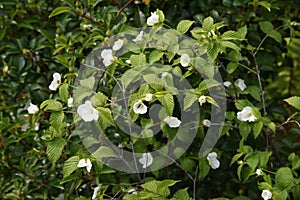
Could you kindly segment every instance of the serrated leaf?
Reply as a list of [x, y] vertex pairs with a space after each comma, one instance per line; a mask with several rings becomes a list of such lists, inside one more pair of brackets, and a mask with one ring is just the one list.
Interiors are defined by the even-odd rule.
[[222, 34], [222, 40], [244, 40], [247, 33], [247, 29], [245, 25], [244, 27], [243, 27], [239, 29], [237, 30], [239, 31], [227, 31]]
[[174, 197], [170, 199], [172, 200], [193, 200], [190, 196], [188, 192], [187, 193], [187, 188], [183, 189], [181, 189], [176, 191], [176, 193], [172, 196]]
[[294, 181], [293, 175], [291, 169], [287, 167], [283, 167], [277, 170], [275, 177], [275, 182], [276, 186], [282, 190], [287, 189], [293, 185], [293, 181]]
[[47, 148], [46, 152], [49, 160], [53, 163], [54, 163], [58, 160], [61, 155], [63, 149], [66, 144], [66, 143], [65, 139], [61, 138], [55, 138], [47, 143]]
[[65, 83], [63, 84], [59, 87], [59, 95], [62, 100], [66, 103], [68, 102], [68, 95], [69, 97], [68, 90], [68, 84]]
[[193, 91], [187, 91], [185, 96], [184, 99], [184, 110], [185, 110], [192, 106], [193, 103], [198, 100], [197, 96], [195, 95]]
[[183, 34], [184, 34], [188, 31], [194, 22], [194, 21], [187, 20], [183, 20], [179, 22], [179, 25], [178, 23], [176, 30]]
[[298, 96], [294, 96], [287, 99], [284, 99], [284, 101], [288, 103], [290, 105], [294, 107], [299, 110], [300, 110], [300, 97]]
[[240, 51], [240, 47], [235, 44], [235, 43], [228, 41], [223, 41], [222, 40], [221, 45], [226, 48], [230, 48], [236, 50], [236, 51]]
[[214, 19], [212, 17], [208, 17], [204, 19], [203, 22], [202, 27], [204, 31], [210, 31], [213, 29]]
[[77, 169], [77, 165], [80, 159], [79, 156], [74, 156], [65, 161], [63, 168], [63, 172], [64, 178], [68, 176], [72, 173]]
[[146, 64], [146, 58], [145, 54], [141, 53], [137, 55], [131, 55], [130, 58], [131, 64], [135, 67], [141, 66], [145, 64]]
[[111, 113], [111, 110], [107, 108], [101, 107], [97, 107], [97, 109], [99, 112], [99, 117], [98, 122], [99, 122], [102, 129], [102, 130], [106, 129], [108, 125], [112, 125], [113, 126], [115, 125], [114, 120]]
[[155, 50], [151, 52], [149, 56], [149, 63], [152, 64], [156, 62], [157, 61], [159, 61], [164, 54], [165, 53], [159, 50]]
[[57, 111], [59, 112], [52, 112], [50, 116], [50, 123], [54, 128], [58, 130], [61, 126], [62, 126], [65, 115], [64, 114], [62, 111]]
[[166, 110], [169, 116], [172, 116], [175, 104], [174, 101], [173, 96], [170, 94], [166, 94], [161, 97], [158, 97], [158, 99], [161, 103], [162, 105]]
[[151, 84], [156, 84], [163, 85], [162, 80], [157, 76], [159, 75], [153, 74], [146, 74], [148, 75], [144, 75], [143, 78], [144, 79], [146, 83]]
[[257, 138], [260, 133], [261, 133], [263, 126], [263, 122], [259, 121], [255, 123], [253, 127], [253, 133], [255, 138]]
[[99, 159], [106, 158], [117, 157], [117, 156], [112, 149], [106, 146], [101, 146], [92, 154], [95, 158]]
[[49, 18], [50, 18], [57, 15], [65, 13], [68, 13], [72, 11], [67, 7], [58, 7], [54, 9], [49, 16]]
[[103, 93], [99, 92], [97, 92], [92, 98], [92, 104], [96, 107], [104, 107], [106, 104], [108, 100], [108, 96], [107, 98]]
[[157, 187], [159, 182], [157, 181], [150, 181], [148, 182], [147, 182], [141, 185], [141, 188], [142, 186], [145, 190], [155, 193], [157, 193]]
[[90, 77], [86, 79], [80, 80], [80, 85], [82, 86], [90, 89], [93, 90], [95, 83], [95, 79], [92, 75], [92, 77]]
[[62, 105], [61, 103], [55, 100], [49, 99], [47, 100], [46, 100], [43, 102], [42, 103], [40, 106], [41, 109], [45, 111], [62, 111], [63, 106]]

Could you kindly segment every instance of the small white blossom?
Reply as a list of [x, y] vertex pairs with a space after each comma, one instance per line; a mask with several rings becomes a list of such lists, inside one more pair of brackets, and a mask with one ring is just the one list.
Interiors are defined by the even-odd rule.
[[122, 39], [118, 39], [118, 40], [114, 42], [114, 44], [112, 48], [115, 52], [116, 51], [122, 48], [124, 41]]
[[169, 117], [169, 116], [165, 118], [164, 121], [166, 123], [170, 126], [168, 127], [175, 128], [176, 128], [180, 126], [181, 122], [177, 117]]
[[241, 89], [239, 90], [244, 91], [247, 86], [246, 87], [245, 83], [243, 79], [238, 79], [237, 82], [237, 86]]
[[261, 173], [263, 173], [261, 169], [256, 169], [256, 174], [259, 176], [263, 174]]
[[30, 103], [30, 105], [27, 109], [28, 113], [30, 114], [34, 114], [38, 112], [39, 110], [39, 108], [34, 104]]
[[79, 168], [86, 167], [87, 171], [90, 172], [92, 167], [92, 164], [89, 158], [85, 159], [82, 159], [78, 162], [77, 167]]
[[202, 95], [203, 96], [200, 96], [198, 100], [201, 106], [202, 106], [202, 104], [206, 103], [206, 96]]
[[149, 26], [153, 26], [155, 24], [159, 22], [159, 17], [156, 12], [151, 12], [151, 16], [147, 18], [147, 23]]
[[50, 85], [49, 84], [49, 89], [53, 91], [56, 91], [59, 86], [61, 83], [61, 75], [58, 73], [56, 71], [53, 75], [53, 79]]
[[190, 58], [188, 54], [182, 54], [180, 58], [180, 63], [183, 67], [187, 67], [188, 66], [190, 62]]
[[147, 93], [146, 92], [145, 101], [149, 101], [148, 102], [152, 100], [153, 98], [153, 94], [149, 93]]
[[145, 32], [141, 31], [140, 32], [135, 39], [131, 40], [134, 42], [138, 42], [143, 40], [142, 39], [144, 33]]
[[95, 187], [93, 192], [92, 199], [93, 200], [95, 200], [97, 198], [97, 194], [98, 192], [101, 187], [101, 185], [98, 185], [100, 186]]
[[204, 119], [202, 123], [204, 126], [209, 127], [211, 126], [211, 121], [207, 119]]
[[34, 130], [37, 131], [39, 130], [39, 125], [41, 125], [37, 122], [35, 122], [34, 126]]
[[125, 62], [128, 64], [131, 64], [131, 62], [128, 58]]
[[68, 107], [72, 107], [73, 105], [73, 98], [71, 97], [69, 98], [68, 99], [68, 103], [67, 101]]
[[129, 190], [128, 193], [129, 194], [137, 194], [137, 192], [135, 188], [133, 188]]
[[151, 154], [149, 153], [143, 153], [142, 158], [139, 159], [139, 162], [143, 165], [142, 168], [146, 168], [150, 166], [153, 162], [153, 158]]
[[209, 153], [207, 157], [208, 162], [212, 169], [216, 169], [219, 168], [220, 164], [219, 160], [217, 158], [217, 153], [215, 152], [211, 152], [213, 153]]
[[231, 82], [227, 81], [226, 81], [222, 84], [226, 87], [229, 87], [231, 84]]
[[88, 122], [92, 121], [93, 120], [98, 120], [99, 114], [98, 116], [98, 111], [93, 107], [91, 102], [90, 101], [86, 101], [85, 103], [80, 105], [77, 110], [77, 112], [83, 120], [83, 121]]
[[145, 114], [147, 111], [147, 106], [143, 104], [142, 100], [138, 100], [138, 102], [136, 102], [133, 106], [133, 111], [137, 114]]
[[113, 53], [111, 49], [104, 49], [103, 51], [102, 49], [101, 56], [102, 60], [103, 58], [103, 62], [106, 67], [112, 64], [115, 59], [116, 58], [114, 58], [112, 53]]
[[272, 193], [268, 190], [263, 190], [261, 194], [261, 196], [264, 200], [268, 200], [272, 198]]
[[253, 122], [257, 119], [254, 115], [251, 107], [250, 106], [246, 106], [243, 110], [237, 113], [237, 119], [241, 121], [244, 121]]

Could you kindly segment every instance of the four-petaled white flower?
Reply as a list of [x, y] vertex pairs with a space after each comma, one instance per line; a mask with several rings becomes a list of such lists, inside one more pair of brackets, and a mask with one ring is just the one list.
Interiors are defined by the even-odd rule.
[[250, 106], [246, 106], [243, 110], [237, 113], [237, 119], [241, 121], [244, 121], [253, 122], [257, 119], [254, 115], [251, 107]]
[[190, 62], [190, 58], [188, 54], [182, 54], [180, 58], [180, 63], [183, 67], [187, 67], [188, 66]]
[[204, 119], [202, 123], [204, 126], [209, 127], [211, 126], [211, 121], [207, 119]]
[[203, 96], [200, 96], [198, 100], [201, 106], [202, 106], [202, 104], [206, 103], [206, 96], [202, 95]]
[[247, 86], [246, 87], [245, 83], [243, 79], [237, 79], [237, 85], [241, 91], [244, 91], [245, 90]]
[[118, 39], [118, 40], [114, 42], [114, 44], [112, 48], [115, 52], [116, 51], [120, 49], [121, 49], [121, 48], [123, 45], [124, 41], [122, 39]]
[[138, 100], [133, 106], [133, 109], [134, 113], [139, 114], [145, 114], [147, 111], [147, 106], [144, 104], [143, 104], [142, 100]]
[[168, 126], [172, 128], [176, 128], [180, 126], [181, 122], [177, 117], [171, 117], [169, 116], [165, 118], [164, 121], [164, 122], [168, 124]]
[[272, 193], [268, 190], [263, 190], [261, 194], [261, 196], [264, 200], [268, 200], [272, 198]]
[[95, 200], [97, 198], [97, 194], [98, 192], [101, 187], [101, 185], [98, 185], [100, 186], [95, 187], [93, 192], [92, 199], [93, 200]]
[[71, 97], [69, 98], [68, 99], [68, 103], [67, 101], [68, 107], [72, 107], [73, 105], [73, 98]]
[[143, 40], [142, 39], [144, 33], [145, 32], [141, 31], [140, 32], [135, 39], [131, 40], [134, 42], [138, 42]]
[[153, 158], [151, 154], [149, 153], [143, 153], [142, 158], [139, 159], [139, 162], [143, 165], [142, 168], [146, 168], [150, 166], [153, 162]]
[[77, 112], [83, 120], [83, 121], [88, 122], [92, 121], [93, 120], [98, 120], [99, 115], [98, 110], [95, 109], [92, 105], [91, 101], [87, 101], [83, 104], [79, 105], [78, 110], [77, 108]]
[[229, 87], [231, 84], [231, 82], [227, 81], [226, 81], [222, 84], [226, 87]]
[[147, 23], [149, 26], [153, 26], [155, 24], [159, 22], [159, 17], [156, 12], [151, 12], [151, 16], [147, 18]]
[[211, 152], [213, 153], [209, 153], [207, 157], [208, 162], [212, 169], [216, 169], [219, 168], [220, 164], [219, 160], [217, 158], [217, 153], [215, 152]]
[[256, 169], [256, 174], [259, 176], [263, 174], [261, 173], [263, 173], [261, 169]]
[[28, 113], [30, 114], [34, 114], [38, 112], [39, 110], [39, 108], [34, 104], [30, 103], [30, 105], [27, 109]]
[[56, 91], [59, 86], [61, 82], [61, 75], [59, 73], [55, 72], [53, 75], [53, 79], [50, 85], [49, 84], [49, 89], [53, 91]]
[[92, 167], [92, 164], [89, 158], [85, 159], [83, 159], [79, 160], [78, 164], [77, 165], [78, 168], [86, 167], [87, 171], [90, 172]]
[[115, 59], [116, 58], [114, 58], [112, 53], [113, 53], [111, 49], [104, 49], [103, 51], [102, 49], [101, 56], [102, 60], [103, 58], [103, 62], [106, 67], [112, 64]]
[[152, 100], [153, 98], [153, 94], [149, 93], [146, 93], [145, 97], [145, 101], [149, 101], [148, 102]]
[[133, 188], [129, 190], [128, 193], [129, 194], [137, 194], [137, 192], [135, 188]]

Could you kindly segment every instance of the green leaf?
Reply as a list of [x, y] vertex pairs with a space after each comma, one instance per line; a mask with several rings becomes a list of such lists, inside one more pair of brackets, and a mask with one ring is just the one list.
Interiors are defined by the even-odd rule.
[[108, 125], [110, 125], [114, 126], [114, 120], [112, 116], [111, 111], [109, 108], [99, 107], [97, 107], [97, 109], [99, 112], [99, 117], [98, 122], [99, 122], [102, 129], [102, 130], [106, 129]]
[[265, 8], [270, 12], [271, 10], [271, 4], [269, 2], [265, 1], [259, 1], [258, 0], [257, 5], [259, 5]]
[[57, 15], [65, 13], [68, 13], [72, 11], [67, 7], [58, 7], [54, 9], [49, 16], [49, 18], [50, 18]]
[[141, 66], [145, 64], [146, 64], [146, 58], [145, 54], [141, 53], [138, 55], [131, 55], [130, 58], [131, 64], [135, 67]]
[[181, 189], [176, 191], [176, 193], [172, 196], [174, 197], [170, 199], [172, 200], [193, 200], [190, 196], [188, 192], [187, 193], [187, 188], [183, 189]]
[[86, 79], [80, 80], [80, 85], [82, 86], [90, 89], [93, 90], [95, 83], [95, 78], [92, 76]]
[[193, 90], [188, 90], [190, 91], [187, 91], [185, 96], [184, 99], [184, 110], [185, 110], [192, 106], [193, 103], [198, 100], [197, 96], [195, 95]]
[[231, 161], [230, 166], [238, 160], [240, 159], [240, 157], [244, 155], [243, 151], [242, 153], [237, 153], [239, 154], [234, 155]]
[[257, 138], [257, 136], [261, 133], [263, 126], [263, 122], [259, 121], [255, 123], [254, 122], [253, 131], [254, 137]]
[[268, 35], [270, 32], [274, 30], [274, 28], [271, 22], [267, 21], [262, 21], [264, 22], [259, 22], [260, 29], [266, 34]]
[[157, 193], [157, 189], [159, 181], [157, 181], [153, 180], [155, 181], [150, 181], [143, 184], [140, 186], [142, 187], [146, 190], [154, 193]]
[[298, 96], [294, 96], [287, 99], [284, 99], [284, 101], [288, 103], [290, 105], [294, 107], [299, 110], [300, 110], [300, 97]]
[[50, 116], [50, 123], [54, 128], [58, 130], [61, 126], [62, 127], [63, 122], [65, 115], [62, 111], [54, 111], [56, 112], [52, 112]]
[[248, 136], [251, 131], [251, 125], [247, 122], [240, 122], [239, 126], [240, 134], [243, 138], [243, 139], [247, 139]]
[[199, 176], [200, 180], [204, 180], [204, 179], [208, 174], [210, 170], [210, 167], [208, 163], [206, 158], [201, 158], [199, 161]]
[[275, 177], [275, 182], [276, 186], [282, 190], [290, 188], [293, 184], [294, 180], [292, 172], [290, 168], [286, 167], [283, 167], [277, 170]]
[[169, 179], [165, 180], [164, 180], [158, 183], [157, 188], [157, 193], [164, 197], [166, 197], [170, 195], [170, 191], [168, 187], [175, 185], [177, 181], [171, 180], [167, 180]]
[[68, 95], [69, 97], [68, 90], [68, 84], [65, 83], [63, 84], [59, 87], [59, 95], [62, 100], [66, 103], [68, 102]]
[[152, 51], [149, 56], [149, 63], [152, 64], [156, 62], [157, 61], [159, 61], [164, 54], [165, 53], [161, 51], [156, 49], [157, 50]]
[[55, 100], [49, 99], [47, 100], [46, 100], [43, 102], [42, 103], [40, 106], [41, 109], [45, 111], [62, 111], [63, 106], [62, 105], [61, 103]]
[[161, 97], [158, 97], [158, 99], [161, 103], [162, 105], [166, 110], [169, 116], [172, 116], [175, 104], [174, 101], [173, 96], [170, 94], [166, 94]]
[[246, 157], [246, 163], [248, 164], [252, 171], [256, 171], [255, 170], [259, 163], [259, 156], [255, 153], [251, 153], [250, 155]]
[[112, 149], [106, 146], [101, 146], [92, 154], [95, 158], [99, 159], [106, 158], [117, 157], [117, 156]]
[[202, 27], [204, 31], [210, 31], [213, 29], [214, 19], [212, 17], [208, 17], [204, 19], [203, 22]]
[[277, 31], [275, 30], [273, 30], [267, 35], [274, 39], [279, 43], [283, 42], [282, 41], [282, 37], [281, 34]]
[[244, 26], [237, 31], [227, 31], [222, 34], [222, 40], [244, 40], [247, 33], [247, 28], [248, 27]]
[[102, 93], [101, 92], [97, 92], [92, 98], [92, 104], [96, 107], [102, 107], [106, 106], [108, 99], [108, 97], [107, 97]]
[[71, 157], [67, 160], [65, 162], [63, 168], [63, 172], [64, 178], [68, 176], [72, 173], [77, 169], [77, 165], [80, 159], [79, 156], [74, 156], [72, 157]]
[[186, 20], [182, 20], [182, 22], [181, 20], [177, 26], [177, 31], [178, 31], [183, 34], [185, 34], [190, 28], [194, 22], [195, 21]]
[[47, 148], [46, 152], [49, 159], [52, 163], [54, 163], [58, 160], [62, 153], [62, 151], [67, 142], [62, 138], [54, 138], [54, 139], [47, 143]]

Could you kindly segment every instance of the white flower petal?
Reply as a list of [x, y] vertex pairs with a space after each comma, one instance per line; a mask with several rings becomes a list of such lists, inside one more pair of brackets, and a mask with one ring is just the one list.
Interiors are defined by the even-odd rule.
[[272, 198], [272, 193], [268, 190], [263, 190], [261, 194], [261, 196], [264, 200], [268, 200]]
[[30, 103], [30, 105], [27, 109], [28, 113], [30, 114], [34, 114], [38, 112], [39, 110], [39, 108], [34, 104]]
[[69, 98], [68, 99], [68, 104], [67, 102], [68, 106], [68, 107], [72, 107], [73, 105], [73, 98], [71, 97]]
[[222, 84], [226, 87], [229, 87], [231, 84], [231, 82], [227, 81], [226, 81]]
[[210, 160], [218, 158], [217, 157], [217, 153], [216, 152], [212, 152], [208, 154], [207, 159]]
[[256, 174], [259, 176], [263, 174], [261, 173], [263, 173], [261, 169], [256, 169]]
[[143, 153], [142, 158], [139, 159], [139, 161], [143, 166], [141, 167], [145, 168], [149, 167], [153, 162], [153, 158], [151, 154], [149, 153]]
[[114, 58], [112, 53], [113, 53], [111, 49], [104, 49], [103, 51], [102, 49], [101, 56], [102, 60], [103, 58], [103, 63], [106, 67], [112, 64], [115, 59], [116, 58]]
[[95, 187], [93, 192], [92, 199], [93, 200], [95, 200], [97, 198], [97, 194], [98, 192], [101, 187], [101, 185], [98, 185], [100, 186]]
[[114, 42], [114, 44], [112, 48], [115, 52], [116, 51], [120, 49], [121, 49], [121, 48], [123, 45], [124, 41], [122, 39], [118, 39], [118, 40]]
[[187, 67], [188, 66], [190, 62], [190, 58], [188, 54], [182, 54], [182, 56], [180, 58], [180, 63], [183, 67]]
[[86, 167], [86, 160], [85, 159], [81, 159], [81, 161], [80, 159], [77, 165], [78, 168], [85, 167]]
[[209, 153], [207, 157], [208, 162], [212, 169], [216, 169], [219, 168], [220, 164], [219, 160], [217, 158], [217, 153], [215, 152], [211, 152], [213, 153]]
[[90, 172], [92, 167], [92, 164], [89, 158], [87, 158], [86, 167], [87, 171]]
[[150, 93], [146, 93], [145, 100], [145, 101], [149, 101], [148, 102], [152, 100], [153, 96], [154, 95]]
[[138, 102], [136, 102], [133, 106], [133, 111], [137, 114], [145, 114], [147, 111], [147, 106], [143, 104], [142, 100], [138, 100]]
[[252, 108], [250, 106], [246, 106], [243, 110], [237, 113], [237, 119], [241, 121], [244, 121], [253, 122], [257, 119], [256, 118], [253, 113]]
[[53, 74], [53, 79], [50, 85], [49, 84], [49, 89], [53, 91], [56, 91], [59, 86], [61, 82], [61, 76], [60, 74], [56, 72], [56, 73]]
[[170, 126], [168, 127], [175, 128], [176, 128], [180, 126], [181, 122], [177, 117], [169, 117], [169, 116], [165, 118], [164, 121], [166, 123]]
[[137, 194], [137, 192], [135, 188], [133, 188], [129, 190], [128, 193], [129, 194]]
[[238, 79], [237, 82], [237, 86], [241, 89], [239, 90], [244, 91], [247, 86], [245, 84], [243, 79]]
[[83, 120], [83, 121], [88, 122], [94, 120], [98, 120], [99, 115], [97, 114], [99, 114], [97, 110], [93, 107], [90, 101], [86, 101], [85, 104], [82, 104], [78, 107], [77, 112]]
[[156, 12], [151, 12], [151, 16], [147, 18], [147, 23], [149, 26], [153, 26], [155, 24], [159, 22], [159, 17]]
[[206, 103], [206, 96], [202, 95], [203, 96], [200, 96], [198, 100], [201, 106], [202, 106], [202, 104]]
[[144, 33], [145, 32], [141, 31], [140, 32], [135, 39], [131, 40], [134, 42], [138, 42], [143, 40], [142, 39]]
[[207, 119], [204, 119], [202, 123], [204, 126], [209, 127], [211, 126], [211, 121]]

